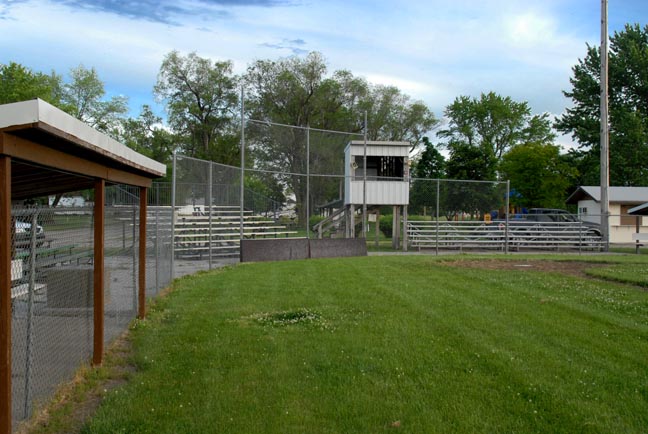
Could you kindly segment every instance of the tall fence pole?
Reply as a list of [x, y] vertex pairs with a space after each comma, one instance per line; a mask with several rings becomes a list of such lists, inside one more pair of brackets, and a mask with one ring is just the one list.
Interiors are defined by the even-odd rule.
[[366, 238], [367, 228], [367, 124], [367, 113], [365, 110], [364, 115], [364, 125], [363, 148], [363, 197], [362, 220], [362, 238]]
[[240, 179], [240, 215], [239, 232], [240, 240], [239, 249], [244, 236], [244, 189], [245, 167], [245, 130], [244, 107], [244, 89], [242, 86], [241, 91], [241, 110], [240, 114], [241, 122], [241, 135], [240, 152], [241, 156]]
[[34, 210], [31, 220], [30, 247], [29, 266], [28, 299], [27, 325], [26, 336], [26, 350], [25, 371], [24, 394], [24, 403], [23, 416], [26, 420], [29, 416], [31, 399], [31, 367], [33, 355], [33, 312], [35, 285], [36, 263], [37, 233], [37, 224], [38, 210]]
[[175, 150], [173, 154], [172, 167], [172, 180], [171, 203], [171, 256], [170, 260], [171, 272], [171, 281], [173, 281], [175, 277], [175, 225], [176, 221], [175, 212], [176, 204], [177, 162], [177, 155]]
[[510, 201], [510, 180], [506, 180], [506, 197], [505, 204], [506, 202], [505, 221], [505, 253], [508, 254], [509, 252], [509, 223]]
[[139, 255], [138, 259], [139, 263], [138, 278], [138, 316], [140, 319], [144, 319], [146, 315], [146, 287], [147, 243], [148, 213], [148, 206], [147, 201], [148, 191], [148, 187], [140, 187], [139, 225], [139, 230], [138, 239], [139, 243], [138, 250]]
[[601, 36], [600, 59], [600, 165], [601, 229], [605, 252], [609, 250], [610, 233], [609, 216], [609, 138], [608, 97], [608, 4], [607, 0], [601, 0]]
[[208, 253], [209, 257], [208, 261], [209, 265], [209, 270], [213, 269], [212, 268], [212, 223], [213, 225], [212, 216], [212, 177], [213, 163], [209, 161], [208, 180], [207, 192], [208, 226]]
[[[138, 253], [137, 251], [138, 241], [137, 237], [138, 227], [137, 221], [138, 211], [137, 207], [133, 206], [132, 227], [132, 241], [131, 248], [133, 268], [132, 269], [133, 281], [132, 304], [133, 311], [137, 316], [138, 308]], [[119, 310], [117, 310], [117, 315], [119, 315]]]
[[311, 126], [307, 125], [306, 134], [307, 132], [306, 141], [306, 178], [307, 176], [306, 183], [306, 236], [308, 240], [310, 237], [310, 127]]
[[159, 210], [156, 206], [155, 215], [155, 240], [154, 244], [155, 248], [154, 252], [155, 256], [155, 294], [157, 295], [159, 288], [159, 275], [160, 269], [159, 264], [160, 266], [159, 257], [159, 223], [160, 225], [159, 216]]
[[440, 179], [437, 179], [436, 203], [436, 240], [435, 244], [436, 248], [436, 254], [438, 257], [439, 253], [439, 231], [440, 203]]

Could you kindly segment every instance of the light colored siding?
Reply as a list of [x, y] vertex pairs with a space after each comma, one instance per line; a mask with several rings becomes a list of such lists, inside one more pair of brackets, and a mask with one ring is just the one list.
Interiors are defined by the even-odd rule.
[[600, 207], [599, 203], [593, 200], [583, 200], [578, 202], [578, 209], [587, 208], [587, 214], [579, 214], [579, 217], [584, 221], [593, 223], [600, 224]]
[[[407, 205], [409, 198], [409, 183], [402, 181], [367, 181], [367, 205]], [[347, 200], [346, 203], [363, 204], [363, 181], [351, 181], [350, 196], [346, 196]]]
[[[632, 239], [632, 235], [636, 230], [634, 225], [621, 225], [620, 212], [621, 214], [621, 205], [617, 203], [610, 203], [610, 216], [609, 220], [610, 224], [610, 243], [635, 243]], [[578, 202], [579, 209], [587, 207], [587, 215], [580, 214], [581, 220], [600, 224], [600, 203], [593, 200], [583, 200]], [[644, 233], [648, 233], [648, 218], [642, 218], [640, 232]]]
[[[409, 147], [405, 146], [375, 146], [367, 145], [367, 156], [384, 156], [407, 157], [409, 154]], [[364, 154], [363, 146], [355, 145], [350, 146], [351, 155], [358, 156], [363, 156]]]

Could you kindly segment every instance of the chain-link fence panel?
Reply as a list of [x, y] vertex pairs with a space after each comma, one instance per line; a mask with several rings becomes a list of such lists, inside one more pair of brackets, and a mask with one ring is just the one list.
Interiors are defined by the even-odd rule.
[[[182, 261], [177, 263], [179, 275], [209, 269], [210, 253], [209, 215], [210, 207], [210, 196], [212, 192], [210, 188], [211, 163], [206, 161], [182, 156], [176, 156], [174, 170], [175, 195], [174, 212], [174, 251], [177, 259], [184, 260], [189, 259], [194, 260], [190, 269], [184, 270]], [[227, 194], [228, 190], [222, 193]]]
[[112, 205], [105, 208], [104, 236], [104, 276], [105, 280], [104, 299], [104, 342], [107, 344], [126, 330], [131, 320], [136, 317], [138, 305], [139, 234], [139, 206], [131, 205]]
[[38, 207], [12, 210], [15, 229], [12, 258], [12, 387], [13, 421], [19, 421], [29, 417], [36, 404], [49, 398], [59, 383], [70, 379], [81, 363], [88, 360], [92, 354], [93, 326], [93, 274], [92, 269], [93, 247], [93, 209], [68, 207], [63, 210]]
[[418, 179], [411, 179], [407, 235], [410, 247], [422, 249], [490, 249], [507, 250], [508, 229], [507, 222], [511, 212], [508, 200], [508, 184], [504, 182]]
[[151, 186], [148, 191], [148, 204], [154, 206], [171, 206], [172, 196], [172, 184], [169, 182], [153, 182]]
[[442, 180], [439, 191], [439, 209], [440, 217], [444, 217], [449, 221], [472, 221], [488, 219], [489, 214], [494, 219], [504, 219], [508, 212], [507, 207], [507, 182], [501, 182], [456, 180]]
[[349, 222], [344, 213], [346, 208], [344, 203], [345, 185], [345, 179], [344, 175], [320, 175], [316, 174], [310, 176], [311, 193], [310, 198], [311, 202], [309, 223], [310, 237], [317, 238], [344, 238], [347, 233], [347, 227]]
[[146, 270], [146, 296], [151, 297], [157, 295], [165, 288], [169, 285], [172, 279], [172, 245], [173, 241], [172, 222], [173, 215], [170, 203], [168, 206], [156, 205], [149, 205], [147, 215]]
[[344, 149], [351, 140], [360, 138], [360, 134], [284, 125], [253, 120], [249, 120], [246, 125], [246, 142], [259, 170], [250, 172], [250, 177], [262, 181], [266, 188], [265, 194], [280, 199], [285, 205], [281, 215], [281, 224], [296, 230], [298, 236], [309, 236], [309, 227], [319, 219], [310, 217], [317, 215], [320, 208], [326, 208], [341, 198], [340, 183], [335, 177], [345, 175], [344, 158]]

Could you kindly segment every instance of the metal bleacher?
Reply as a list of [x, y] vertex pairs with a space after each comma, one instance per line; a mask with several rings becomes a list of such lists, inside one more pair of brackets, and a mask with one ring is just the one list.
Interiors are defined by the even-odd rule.
[[[236, 206], [212, 206], [210, 210], [198, 206], [189, 213], [180, 209], [175, 213], [174, 236], [174, 249], [176, 256], [185, 258], [194, 257], [200, 258], [205, 257], [230, 257], [239, 255], [241, 217], [240, 208]], [[243, 213], [243, 238], [270, 238], [287, 237], [298, 232], [290, 230], [284, 225], [277, 224], [274, 220], [262, 216], [254, 215], [252, 211], [246, 209]]]

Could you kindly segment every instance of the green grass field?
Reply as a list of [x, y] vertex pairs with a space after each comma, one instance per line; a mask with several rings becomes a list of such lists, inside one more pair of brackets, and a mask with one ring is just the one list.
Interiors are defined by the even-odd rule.
[[[132, 331], [134, 373], [126, 385], [108, 392], [95, 417], [83, 428], [86, 433], [513, 433], [645, 433], [648, 426], [648, 294], [638, 287], [596, 279], [522, 270], [484, 270], [449, 263], [466, 257], [441, 258], [392, 256], [250, 264], [180, 279], [173, 292], [156, 303], [147, 321], [137, 323]], [[589, 257], [597, 275], [609, 276], [616, 267], [624, 277], [639, 269], [646, 269], [648, 261], [639, 257]], [[630, 281], [646, 284], [646, 272]], [[604, 260], [621, 261], [619, 265], [597, 263]]]

